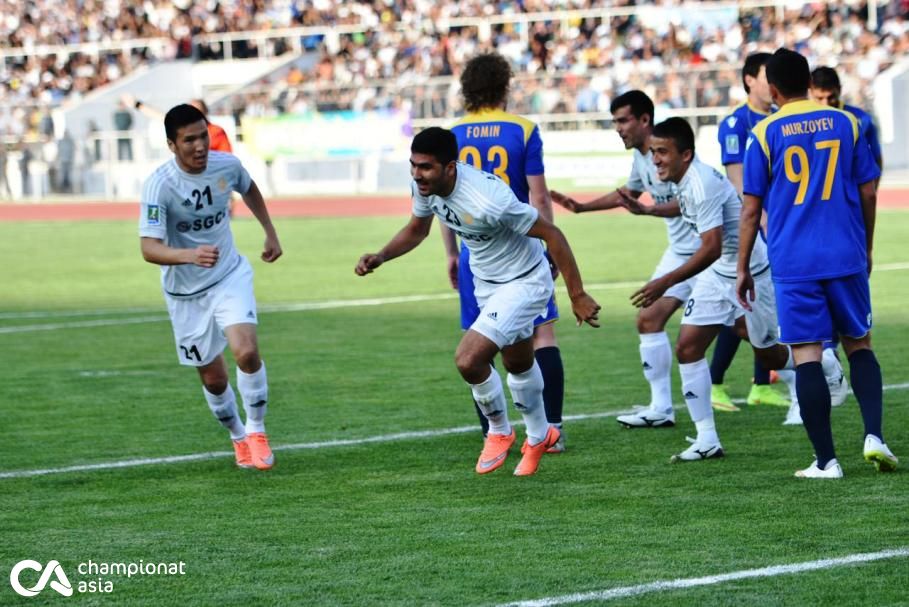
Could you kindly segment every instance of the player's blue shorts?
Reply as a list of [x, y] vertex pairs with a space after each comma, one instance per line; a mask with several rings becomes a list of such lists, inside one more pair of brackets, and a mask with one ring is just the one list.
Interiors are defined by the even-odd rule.
[[[463, 330], [469, 329], [479, 316], [480, 310], [474, 292], [474, 279], [469, 262], [469, 250], [463, 245], [460, 249], [458, 271], [458, 282], [461, 310], [461, 326]], [[534, 321], [534, 327], [556, 321], [559, 317], [554, 294], [548, 303], [545, 315], [538, 316]]]
[[792, 344], [823, 342], [830, 341], [838, 334], [854, 338], [864, 337], [871, 330], [872, 322], [870, 291], [867, 273], [862, 272], [848, 276], [822, 280], [799, 282], [774, 282], [781, 342]]

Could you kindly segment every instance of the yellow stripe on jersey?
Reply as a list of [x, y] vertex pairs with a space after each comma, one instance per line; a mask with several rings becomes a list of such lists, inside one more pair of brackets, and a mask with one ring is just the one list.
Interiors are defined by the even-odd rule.
[[[760, 145], [770, 165], [770, 157], [769, 146], [767, 142], [767, 131], [769, 126], [781, 119], [821, 111], [831, 111], [838, 112], [848, 117], [853, 128], [854, 144], [857, 140], [859, 135], [859, 125], [857, 119], [850, 113], [840, 109], [822, 105], [811, 100], [802, 100], [786, 104], [775, 113], [760, 122], [754, 127], [752, 134]], [[816, 132], [832, 128], [832, 119], [820, 118], [797, 123], [785, 125], [782, 130], [784, 135]], [[770, 172], [770, 166], [768, 167], [768, 175]]]
[[736, 110], [741, 107], [746, 106], [754, 113], [765, 116], [771, 115], [771, 112], [761, 110], [752, 105], [750, 101], [746, 101], [746, 102], [737, 107]]
[[[497, 109], [485, 109], [478, 112], [468, 114], [459, 119], [453, 126], [469, 125], [478, 123], [501, 122], [516, 124], [522, 127], [524, 136], [524, 143], [528, 141], [536, 125], [531, 121], [526, 118]], [[497, 136], [488, 131], [489, 134], [476, 136]], [[485, 125], [481, 128], [490, 128], [495, 125]]]

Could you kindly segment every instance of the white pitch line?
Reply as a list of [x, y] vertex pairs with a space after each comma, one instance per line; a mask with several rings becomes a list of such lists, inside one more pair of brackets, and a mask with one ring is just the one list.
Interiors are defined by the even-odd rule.
[[[893, 390], [901, 390], [909, 388], [909, 383], [898, 383], [896, 384], [888, 384], [883, 386], [882, 388], [884, 391]], [[736, 398], [731, 401], [736, 404], [746, 404], [748, 399], [742, 398]], [[848, 394], [854, 394], [851, 388], [848, 390]]]
[[[383, 305], [457, 299], [458, 293], [449, 293], [346, 300], [333, 300], [317, 302], [307, 302], [265, 305], [260, 308], [260, 313], [280, 313]], [[66, 329], [90, 328], [159, 322], [169, 320], [167, 315], [157, 315], [134, 318], [114, 318], [4, 327], [0, 327], [0, 335]], [[639, 281], [588, 285], [587, 290], [599, 290], [629, 288], [640, 285]], [[559, 291], [564, 292], [565, 288], [559, 287]]]
[[[235, 456], [233, 451], [217, 451], [183, 455], [153, 458], [141, 458], [91, 464], [84, 464], [53, 468], [0, 472], [0, 479], [25, 478], [74, 472], [100, 471], [151, 465], [170, 464], [204, 461]], [[360, 438], [342, 439], [309, 443], [302, 443], [274, 446], [272, 451], [290, 451], [360, 445], [391, 442], [424, 438], [432, 438], [478, 431], [477, 425], [434, 430], [404, 432]], [[614, 411], [564, 416], [564, 421], [573, 421], [611, 417], [630, 412], [630, 408]], [[522, 422], [515, 422], [514, 425], [522, 425]]]
[[[456, 299], [458, 295], [452, 292], [448, 293], [345, 300], [335, 300], [281, 304], [267, 304], [260, 306], [260, 313], [275, 313], [333, 309]], [[13, 334], [40, 331], [149, 323], [166, 321], [169, 317], [162, 315], [155, 315], [136, 318], [115, 318], [6, 327], [0, 327], [0, 334]], [[31, 318], [58, 318], [80, 316], [96, 316], [106, 314], [145, 314], [156, 311], [150, 308], [127, 308], [123, 309], [49, 312], [18, 312], [0, 313], [0, 320]], [[643, 280], [592, 284], [585, 287], [591, 291], [635, 288], [645, 284]], [[874, 269], [878, 272], [893, 271], [909, 269], [909, 261], [900, 263], [882, 264]], [[563, 286], [556, 289], [562, 293], [567, 292]]]
[[909, 547], [876, 552], [854, 554], [845, 556], [785, 565], [778, 565], [701, 577], [659, 581], [640, 585], [619, 587], [605, 590], [571, 594], [539, 599], [522, 601], [504, 604], [499, 607], [548, 607], [575, 603], [595, 601], [599, 602], [651, 593], [711, 585], [745, 579], [779, 576], [827, 569], [909, 556]]
[[[0, 479], [25, 478], [74, 472], [99, 471], [142, 466], [203, 461], [235, 456], [232, 451], [220, 451], [154, 458], [142, 458], [92, 464], [82, 464], [53, 468], [0, 472]], [[391, 442], [421, 438], [432, 438], [476, 431], [477, 426], [462, 426], [448, 429], [405, 432], [353, 439], [340, 439], [310, 443], [299, 443], [275, 446], [272, 451], [289, 451], [326, 448]], [[562, 418], [566, 421], [577, 421], [612, 417], [640, 410], [643, 406], [636, 406], [629, 409], [615, 410], [589, 414], [566, 415]], [[905, 383], [884, 385], [883, 390], [900, 390], [909, 388], [909, 382]], [[522, 421], [516, 421], [513, 425], [523, 425]]]
[[[261, 312], [277, 312], [300, 311], [387, 304], [453, 299], [458, 296], [453, 293], [447, 293], [353, 300], [333, 300], [318, 302], [304, 302], [285, 304], [265, 304], [259, 307]], [[148, 307], [135, 307], [133, 308], [80, 310], [0, 312], [0, 320], [31, 319], [47, 319], [90, 316], [152, 314], [160, 311], [160, 308]], [[646, 279], [633, 281], [611, 282], [588, 285], [587, 290], [604, 290], [639, 287], [643, 285]], [[898, 262], [875, 266], [874, 271], [879, 272], [909, 270], [909, 262]], [[154, 320], [146, 320], [140, 322], [151, 322], [158, 321], [156, 316]], [[565, 292], [564, 287], [558, 287], [559, 292]], [[61, 328], [55, 325], [47, 325], [53, 328]], [[111, 319], [106, 320], [119, 321], [123, 319]], [[62, 328], [70, 328], [69, 324]]]

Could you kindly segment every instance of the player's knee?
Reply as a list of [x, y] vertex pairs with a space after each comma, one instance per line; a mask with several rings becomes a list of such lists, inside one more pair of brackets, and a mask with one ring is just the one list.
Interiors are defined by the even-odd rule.
[[478, 353], [470, 350], [459, 349], [455, 354], [455, 363], [463, 378], [470, 383], [480, 383], [477, 381], [472, 381], [489, 368], [489, 362], [482, 359]]
[[228, 380], [226, 377], [222, 377], [218, 375], [210, 375], [202, 378], [202, 382], [205, 388], [210, 394], [217, 395], [221, 395], [227, 390], [228, 384]]
[[681, 338], [677, 341], [675, 349], [676, 357], [679, 363], [684, 364], [696, 362], [704, 358], [705, 353], [702, 347], [697, 341]]
[[862, 349], [871, 349], [871, 334], [870, 332], [863, 337], [859, 338], [853, 338], [846, 336], [841, 336], [840, 340], [847, 358], [855, 352]]
[[261, 362], [258, 350], [255, 346], [245, 346], [237, 349], [234, 355], [237, 365], [244, 373], [255, 373], [261, 366]]

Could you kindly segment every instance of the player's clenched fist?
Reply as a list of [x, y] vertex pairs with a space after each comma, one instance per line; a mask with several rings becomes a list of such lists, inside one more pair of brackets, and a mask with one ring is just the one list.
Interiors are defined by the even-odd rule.
[[217, 263], [220, 253], [218, 247], [213, 245], [201, 245], [193, 249], [193, 259], [192, 263], [201, 267], [207, 268], [211, 268]]
[[370, 273], [384, 263], [384, 258], [378, 254], [364, 254], [358, 262], [355, 268], [355, 273], [360, 276], [363, 276]]
[[593, 327], [599, 327], [598, 316], [601, 306], [590, 296], [585, 291], [571, 299], [573, 312], [577, 320], [577, 325], [580, 326], [584, 321]]

